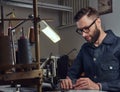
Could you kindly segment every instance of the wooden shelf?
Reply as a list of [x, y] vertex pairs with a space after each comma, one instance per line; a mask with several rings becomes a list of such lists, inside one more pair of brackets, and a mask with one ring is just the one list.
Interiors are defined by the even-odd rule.
[[[72, 7], [66, 6], [55, 4], [46, 3], [40, 2], [38, 0], [38, 9], [39, 7], [42, 8], [50, 9], [54, 10], [65, 11], [72, 12]], [[9, 0], [5, 0], [2, 2], [4, 3], [2, 4], [15, 6], [19, 7], [28, 8], [32, 8], [32, 1], [28, 0], [23, 0], [25, 1], [19, 0], [13, 0], [7, 1]]]

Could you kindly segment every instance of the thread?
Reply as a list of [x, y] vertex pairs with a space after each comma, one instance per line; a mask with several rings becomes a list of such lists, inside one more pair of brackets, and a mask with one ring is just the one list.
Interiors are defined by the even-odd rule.
[[35, 42], [34, 29], [32, 26], [30, 29], [29, 37], [29, 41], [32, 46]]
[[30, 47], [29, 41], [25, 38], [23, 37], [19, 39], [18, 42], [18, 50], [19, 60], [20, 58], [19, 62], [15, 62], [18, 64], [31, 64], [32, 62], [32, 57]]
[[10, 40], [9, 36], [0, 36], [0, 66], [5, 65], [12, 65], [13, 60], [12, 59], [12, 52]]

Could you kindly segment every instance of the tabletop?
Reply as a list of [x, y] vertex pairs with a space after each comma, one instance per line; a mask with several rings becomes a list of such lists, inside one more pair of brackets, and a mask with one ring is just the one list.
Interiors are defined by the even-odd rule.
[[45, 91], [48, 92], [108, 92], [106, 91], [93, 90], [59, 90], [57, 91]]

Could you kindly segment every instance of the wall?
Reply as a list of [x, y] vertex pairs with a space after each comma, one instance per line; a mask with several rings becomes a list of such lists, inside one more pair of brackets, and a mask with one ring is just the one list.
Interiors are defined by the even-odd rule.
[[[108, 29], [112, 29], [112, 30], [116, 35], [120, 36], [120, 27], [119, 29], [120, 23], [120, 10], [119, 12], [120, 8], [120, 4], [119, 6], [120, 2], [120, 0], [112, 0], [113, 10], [113, 12], [111, 13], [106, 14], [102, 15], [101, 16], [102, 21], [103, 25], [103, 27], [106, 31]], [[98, 8], [97, 5], [98, 4], [97, 0], [96, 1], [94, 0], [90, 0], [90, 6], [95, 7], [97, 9]]]
[[[58, 43], [55, 44], [50, 40], [41, 32], [40, 35], [40, 57], [42, 58], [49, 57], [49, 54], [52, 53], [54, 54], [52, 55], [59, 55]], [[58, 18], [58, 11], [53, 10], [49, 9], [47, 9], [39, 8], [38, 11], [39, 9], [39, 14], [42, 20], [43, 19], [49, 19], [53, 20], [51, 21], [46, 20], [49, 25], [54, 29], [55, 29], [55, 27], [59, 25]], [[6, 19], [6, 14], [7, 14], [13, 10], [14, 9], [15, 9], [15, 13], [18, 19], [19, 18], [27, 18], [29, 14], [32, 14], [32, 9], [18, 7], [10, 6], [7, 5], [6, 7], [4, 4], [4, 16]], [[23, 26], [26, 34], [27, 35], [28, 35], [28, 31], [31, 26], [32, 25], [33, 25], [31, 21], [29, 21], [25, 23], [18, 28], [17, 27], [17, 31], [14, 33], [20, 34], [20, 30]], [[7, 35], [8, 23], [9, 22], [5, 22], [5, 30], [4, 30], [6, 35]], [[35, 57], [34, 52], [34, 46], [31, 46], [31, 49], [33, 53], [33, 58]], [[17, 35], [18, 39], [20, 36]], [[54, 31], [58, 32], [57, 30]], [[18, 22], [15, 24], [16, 25]]]
[[75, 32], [76, 28], [76, 25], [73, 26], [64, 28], [59, 30], [60, 35], [62, 39], [61, 40], [59, 44], [59, 51], [60, 55], [63, 55], [69, 53], [72, 49], [76, 48], [74, 49], [77, 49], [77, 51], [73, 51], [70, 55], [68, 55], [70, 59], [74, 59], [76, 56], [80, 48], [84, 41], [84, 40], [81, 35], [80, 35]]
[[[56, 32], [59, 32], [61, 37], [61, 41], [59, 43], [55, 44], [50, 41], [42, 32], [40, 35], [40, 45], [41, 51], [40, 49], [41, 55], [41, 57], [48, 57], [51, 52], [54, 54], [52, 55], [59, 55], [59, 56], [69, 53], [73, 48], [77, 49], [77, 51], [75, 51], [69, 55], [71, 59], [72, 58], [75, 58], [80, 48], [84, 42], [85, 40], [79, 35], [75, 32], [76, 26], [75, 24], [74, 26], [68, 27], [61, 29], [57, 29]], [[120, 17], [120, 14], [118, 10], [120, 10], [120, 5], [119, 7], [120, 0], [112, 0], [113, 2], [113, 12], [111, 13], [106, 14], [101, 16], [103, 25], [104, 30], [105, 29], [112, 29], [115, 34], [120, 35], [119, 28], [120, 20], [119, 15]], [[48, 9], [44, 9], [43, 8], [39, 9], [39, 14], [42, 19], [48, 18], [46, 19], [51, 19], [54, 21], [47, 21], [53, 28], [57, 28], [57, 27], [59, 24], [59, 17], [58, 13], [59, 11], [52, 10]], [[9, 13], [12, 9], [15, 9], [16, 15], [16, 16], [20, 17], [24, 17], [24, 18], [28, 16], [28, 15], [32, 13], [32, 10], [30, 9], [21, 8], [17, 7], [9, 6], [5, 6], [5, 14]], [[97, 8], [97, 0], [90, 0], [90, 6]], [[28, 23], [28, 22], [21, 26], [24, 26], [26, 31], [28, 31], [28, 28], [33, 24], [32, 23]], [[57, 3], [57, 1], [56, 0], [52, 0], [51, 2], [50, 0], [50, 4], [52, 2]], [[41, 0], [44, 1], [46, 0]], [[47, 3], [47, 0], [46, 1]], [[49, 3], [49, 0], [48, 1]]]
[[[75, 28], [76, 30], [76, 25], [73, 26], [64, 28], [60, 30], [60, 34], [62, 38], [62, 41], [60, 41], [59, 50], [61, 55], [65, 54], [71, 50], [71, 49], [76, 48], [77, 50], [77, 52], [72, 54], [72, 57], [70, 54], [70, 58], [73, 57], [71, 58], [76, 58], [74, 57], [78, 54], [77, 53], [84, 42], [84, 39], [80, 36], [77, 34], [76, 35]], [[106, 14], [102, 15], [101, 16], [103, 29], [107, 30], [108, 29], [112, 29], [115, 34], [119, 36], [120, 36], [120, 27], [119, 29], [120, 23], [120, 13], [119, 9], [120, 11], [120, 7], [119, 3], [120, 5], [120, 0], [112, 0], [113, 6], [113, 12], [111, 13]], [[98, 0], [89, 0], [89, 2], [90, 6], [95, 8], [98, 9]]]

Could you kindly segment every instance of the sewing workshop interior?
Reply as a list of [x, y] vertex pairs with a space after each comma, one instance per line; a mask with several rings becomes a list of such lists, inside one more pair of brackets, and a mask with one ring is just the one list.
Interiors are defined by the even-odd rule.
[[[72, 65], [78, 54], [83, 45], [89, 38], [84, 39], [82, 36], [86, 33], [87, 27], [79, 29], [81, 31], [81, 35], [77, 34], [76, 30], [78, 26], [76, 26], [76, 22], [74, 21], [74, 17], [78, 11], [82, 8], [91, 7], [95, 8], [100, 14], [101, 22], [103, 30], [111, 29], [115, 35], [120, 36], [120, 30], [119, 26], [120, 22], [120, 14], [119, 10], [120, 6], [120, 0], [0, 0], [0, 92], [107, 92], [106, 89], [102, 91], [78, 91], [70, 89], [71, 90], [62, 90], [60, 86], [60, 81], [66, 78], [69, 69]], [[89, 27], [93, 26], [100, 19], [96, 19]], [[114, 66], [110, 66], [109, 69], [114, 69]], [[98, 84], [99, 88], [102, 86]], [[83, 26], [82, 23], [80, 26]], [[84, 58], [85, 59], [88, 57]]]

